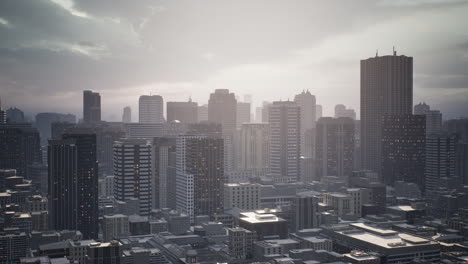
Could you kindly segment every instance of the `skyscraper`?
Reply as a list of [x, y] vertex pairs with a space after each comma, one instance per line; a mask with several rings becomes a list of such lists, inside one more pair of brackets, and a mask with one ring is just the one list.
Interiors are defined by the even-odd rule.
[[78, 200], [78, 178], [77, 174], [78, 168], [77, 147], [74, 139], [69, 139], [65, 140], [49, 140], [48, 151], [48, 192], [49, 228], [52, 230], [77, 230], [78, 209], [79, 205]]
[[177, 137], [176, 148], [176, 208], [189, 216], [193, 223], [196, 215], [211, 215], [223, 212], [223, 191], [225, 181], [224, 174], [224, 144], [222, 138], [203, 135], [182, 135]]
[[0, 101], [0, 124], [8, 122], [7, 121], [7, 117], [6, 113], [3, 109], [1, 103], [1, 98]]
[[354, 142], [354, 122], [351, 118], [345, 117], [341, 118], [321, 117], [317, 123], [316, 149], [317, 177], [330, 176], [349, 177], [353, 170]]
[[98, 209], [98, 173], [97, 150], [96, 135], [92, 130], [83, 128], [73, 128], [66, 131], [62, 136], [64, 140], [71, 139], [75, 140], [76, 149], [77, 153], [76, 157], [77, 161], [77, 169], [76, 173], [77, 177], [77, 229], [81, 231], [84, 239], [96, 239], [98, 236], [98, 227], [97, 223], [99, 214]]
[[276, 101], [269, 108], [269, 121], [271, 134], [270, 141], [270, 166], [272, 175], [276, 182], [293, 182], [298, 180], [300, 175], [300, 138], [301, 118], [300, 108], [295, 102], [287, 101]]
[[361, 112], [361, 136], [362, 168], [371, 170], [381, 173], [382, 137], [382, 118], [386, 115], [407, 115], [412, 114], [413, 88], [413, 58], [402, 55], [398, 57], [395, 51], [392, 56], [378, 56], [361, 61]]
[[221, 124], [224, 143], [224, 169], [229, 172], [235, 168], [235, 154], [236, 152], [234, 139], [237, 121], [237, 101], [234, 93], [230, 93], [228, 89], [216, 89], [214, 93], [210, 94], [208, 105], [208, 121], [211, 122]]
[[122, 201], [126, 201], [132, 198], [135, 198], [139, 200], [139, 215], [149, 215], [152, 208], [151, 173], [151, 166], [152, 148], [150, 142], [144, 139], [123, 139], [118, 141], [114, 142], [114, 172], [115, 178], [114, 195], [115, 199]]
[[40, 138], [37, 129], [32, 127], [31, 124], [25, 123], [0, 123], [0, 169], [15, 169], [18, 175], [23, 176], [29, 180], [29, 177], [27, 168], [35, 162], [42, 163], [42, 155], [40, 147]]
[[348, 117], [354, 120], [356, 119], [356, 114], [354, 110], [355, 109], [348, 108], [344, 105], [343, 104], [339, 104], [335, 106], [335, 118], [346, 117]]
[[424, 185], [425, 147], [425, 131], [426, 121], [424, 115], [387, 115], [383, 117], [382, 126], [382, 174], [383, 182], [392, 186], [397, 181], [401, 181], [418, 184], [419, 188], [423, 191]]
[[153, 163], [152, 161], [153, 171], [152, 189], [153, 197], [153, 208], [170, 208], [175, 209], [176, 207], [175, 203], [176, 199], [176, 138], [172, 137], [158, 137], [153, 139]]
[[456, 165], [456, 146], [458, 139], [457, 135], [453, 134], [433, 134], [427, 136], [426, 140], [425, 175], [425, 191], [429, 198], [431, 197], [435, 197], [435, 193], [437, 189], [446, 187], [443, 183], [448, 181], [442, 181], [443, 178], [449, 179], [455, 177]]
[[127, 106], [123, 108], [122, 122], [125, 123], [131, 123], [132, 121], [131, 107], [129, 106]]
[[428, 105], [424, 102], [420, 103], [414, 106], [414, 114], [417, 115], [423, 115], [428, 111], [430, 111], [430, 106]]
[[198, 117], [198, 104], [190, 99], [186, 102], [167, 102], [167, 122], [171, 122], [177, 120], [181, 122], [186, 124], [197, 123]]
[[316, 121], [318, 121], [323, 115], [323, 109], [322, 105], [317, 104], [316, 107]]
[[241, 128], [243, 123], [250, 123], [251, 113], [251, 104], [247, 102], [238, 102], [237, 105], [237, 128]]
[[208, 121], [208, 105], [205, 104], [205, 105], [198, 106], [198, 110], [197, 119], [198, 122]]
[[[305, 157], [312, 158], [313, 156], [313, 145], [311, 140], [306, 139], [307, 135], [313, 135], [310, 131], [315, 128], [316, 122], [315, 123], [316, 117], [316, 99], [314, 95], [313, 95], [307, 90], [295, 96], [294, 100], [300, 108], [301, 124], [300, 128], [301, 146], [301, 155]], [[309, 144], [305, 143], [309, 142]]]
[[442, 113], [438, 110], [431, 110], [429, 105], [428, 105], [424, 102], [414, 106], [414, 114], [417, 115], [424, 115], [426, 120], [426, 135], [436, 134], [442, 132]]
[[15, 107], [15, 108], [10, 107], [10, 108], [6, 110], [6, 114], [7, 120], [8, 122], [19, 123], [25, 122], [24, 113], [19, 109]]
[[158, 95], [142, 95], [139, 99], [139, 123], [164, 123], [164, 107], [163, 98]]
[[86, 90], [84, 91], [83, 92], [83, 119], [84, 123], [93, 123], [100, 122], [101, 120], [101, 98], [99, 93], [90, 91], [91, 90]]
[[244, 123], [241, 129], [240, 142], [239, 165], [239, 169], [256, 169], [269, 168], [270, 164], [269, 156], [270, 154], [270, 127], [268, 123]]

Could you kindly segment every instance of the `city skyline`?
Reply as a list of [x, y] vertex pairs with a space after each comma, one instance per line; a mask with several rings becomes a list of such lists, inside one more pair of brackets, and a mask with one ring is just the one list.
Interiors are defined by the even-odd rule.
[[[468, 98], [468, 81], [465, 74], [468, 64], [466, 57], [468, 37], [457, 33], [466, 30], [462, 17], [468, 10], [468, 2], [455, 0], [447, 1], [359, 1], [352, 3], [298, 1], [295, 7], [275, 1], [233, 4], [222, 1], [202, 1], [197, 4], [183, 4], [179, 1], [156, 3], [143, 1], [141, 5], [130, 5], [123, 2], [107, 7], [82, 1], [40, 0], [30, 4], [32, 8], [22, 8], [26, 4], [21, 1], [5, 1], [0, 4], [0, 33], [7, 37], [0, 40], [2, 52], [0, 68], [3, 73], [0, 77], [4, 107], [18, 107], [31, 116], [40, 112], [62, 112], [80, 115], [79, 96], [82, 90], [90, 89], [102, 95], [103, 120], [119, 121], [122, 107], [128, 105], [137, 110], [138, 95], [159, 93], [166, 101], [186, 101], [189, 96], [201, 105], [208, 101], [208, 92], [217, 89], [228, 89], [239, 95], [252, 94], [255, 107], [264, 101], [285, 100], [308, 88], [317, 98], [317, 103], [324, 105], [324, 115], [332, 116], [334, 104], [345, 104], [359, 112], [359, 76], [357, 67], [359, 60], [374, 56], [376, 50], [382, 55], [391, 54], [393, 45], [398, 53], [415, 57], [414, 102], [425, 101], [451, 118], [463, 116], [467, 109], [465, 102]], [[208, 18], [194, 14], [214, 11], [224, 15], [230, 12], [233, 16], [220, 16], [215, 26]], [[191, 48], [183, 49], [179, 41], [195, 41]], [[48, 96], [58, 102], [52, 105], [42, 104]], [[25, 104], [23, 97], [30, 94], [36, 98]], [[50, 16], [38, 16], [30, 11], [35, 9]], [[171, 34], [171, 27], [181, 30], [176, 37]], [[50, 20], [63, 22], [58, 26], [51, 25]], [[240, 23], [236, 23], [235, 17], [245, 17]], [[48, 67], [35, 66], [44, 63], [46, 58]], [[67, 64], [77, 65], [73, 72]], [[64, 32], [82, 32], [78, 36]], [[136, 110], [132, 115], [132, 120], [137, 120]], [[38, 24], [42, 34], [36, 34]], [[420, 40], [431, 45], [420, 45]]]

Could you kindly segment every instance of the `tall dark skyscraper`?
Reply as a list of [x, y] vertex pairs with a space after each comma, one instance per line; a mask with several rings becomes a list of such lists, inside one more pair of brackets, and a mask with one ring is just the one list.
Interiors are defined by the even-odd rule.
[[31, 124], [25, 123], [4, 123], [0, 125], [0, 169], [16, 169], [17, 175], [29, 178], [27, 174], [27, 167], [35, 162], [42, 163], [42, 156], [40, 146], [40, 138], [37, 129], [32, 127]]
[[172, 137], [160, 137], [154, 138], [152, 146], [153, 148], [152, 162], [153, 170], [152, 190], [153, 196], [153, 208], [170, 208], [175, 209], [176, 205], [175, 203], [176, 199], [176, 138]]
[[223, 212], [223, 193], [225, 180], [224, 173], [224, 145], [222, 137], [215, 137], [204, 135], [182, 135], [177, 138], [176, 145], [176, 208], [189, 215], [192, 222], [197, 215], [211, 215]]
[[354, 144], [354, 120], [348, 117], [337, 118], [323, 117], [318, 120], [317, 125], [316, 148], [317, 177], [330, 176], [349, 177], [353, 170]]
[[78, 170], [77, 147], [74, 139], [69, 139], [65, 140], [49, 140], [48, 151], [48, 190], [49, 228], [53, 230], [77, 230], [78, 208], [78, 181], [77, 174]]
[[425, 134], [426, 120], [424, 115], [387, 115], [383, 117], [382, 130], [382, 178], [386, 184], [392, 185], [397, 181], [402, 181], [410, 183], [417, 183], [422, 192], [424, 185], [425, 148]]
[[89, 129], [81, 128], [73, 128], [66, 131], [62, 136], [64, 140], [73, 139], [75, 142], [77, 154], [76, 156], [77, 164], [77, 169], [76, 173], [77, 177], [77, 202], [78, 206], [77, 211], [77, 229], [81, 231], [85, 239], [96, 239], [98, 235], [98, 225], [95, 224], [98, 222], [98, 169], [96, 141], [96, 134]]
[[382, 118], [386, 115], [408, 115], [412, 114], [413, 100], [413, 58], [402, 55], [398, 57], [395, 51], [392, 56], [378, 56], [361, 61], [361, 89], [360, 93], [361, 115], [361, 140], [362, 162], [362, 168], [371, 170], [381, 173], [382, 135]]
[[293, 182], [299, 180], [300, 172], [300, 139], [301, 115], [300, 108], [295, 102], [287, 101], [276, 101], [269, 108], [270, 140], [270, 163], [271, 173], [276, 182]]
[[84, 123], [93, 123], [100, 122], [101, 120], [101, 97], [99, 93], [90, 91], [91, 90], [86, 90], [84, 91], [83, 92], [83, 119]]
[[169, 122], [177, 120], [181, 122], [182, 123], [188, 124], [193, 123], [197, 123], [198, 117], [198, 104], [190, 99], [188, 102], [167, 102], [167, 121]]
[[427, 136], [426, 141], [425, 177], [425, 191], [429, 198], [435, 197], [435, 192], [440, 188], [444, 188], [444, 182], [448, 182], [447, 179], [454, 178], [456, 170], [456, 147], [458, 140], [458, 136], [454, 134], [433, 134]]

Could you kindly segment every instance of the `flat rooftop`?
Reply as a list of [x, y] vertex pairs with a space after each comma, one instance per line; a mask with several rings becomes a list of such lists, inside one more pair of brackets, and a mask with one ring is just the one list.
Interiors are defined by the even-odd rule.
[[259, 214], [255, 212], [242, 212], [241, 215], [240, 219], [247, 222], [252, 223], [260, 223], [277, 222], [281, 222], [285, 221], [284, 219], [280, 218], [273, 214]]

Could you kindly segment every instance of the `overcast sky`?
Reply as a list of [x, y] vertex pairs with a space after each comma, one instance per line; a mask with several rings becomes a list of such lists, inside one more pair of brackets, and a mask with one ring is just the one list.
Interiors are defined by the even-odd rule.
[[16, 106], [30, 115], [40, 112], [69, 112], [82, 116], [82, 90], [91, 89], [101, 93], [104, 120], [121, 120], [122, 107], [131, 105], [136, 120], [138, 95], [153, 93], [162, 95], [165, 101], [187, 100], [189, 96], [199, 103], [206, 103], [210, 92], [217, 88], [227, 88], [239, 95], [252, 94], [254, 102], [293, 99], [294, 95], [306, 88], [316, 95], [318, 103], [324, 105], [325, 114], [331, 115], [334, 105], [341, 103], [359, 110], [359, 60], [374, 56], [377, 49], [380, 55], [391, 54], [393, 45], [400, 54], [414, 57], [414, 102], [425, 101], [448, 117], [468, 116], [468, 1], [456, 0], [357, 0], [350, 1], [276, 0], [198, 0], [170, 0], [164, 1], [139, 0], [0, 0], [0, 95], [4, 107]]

